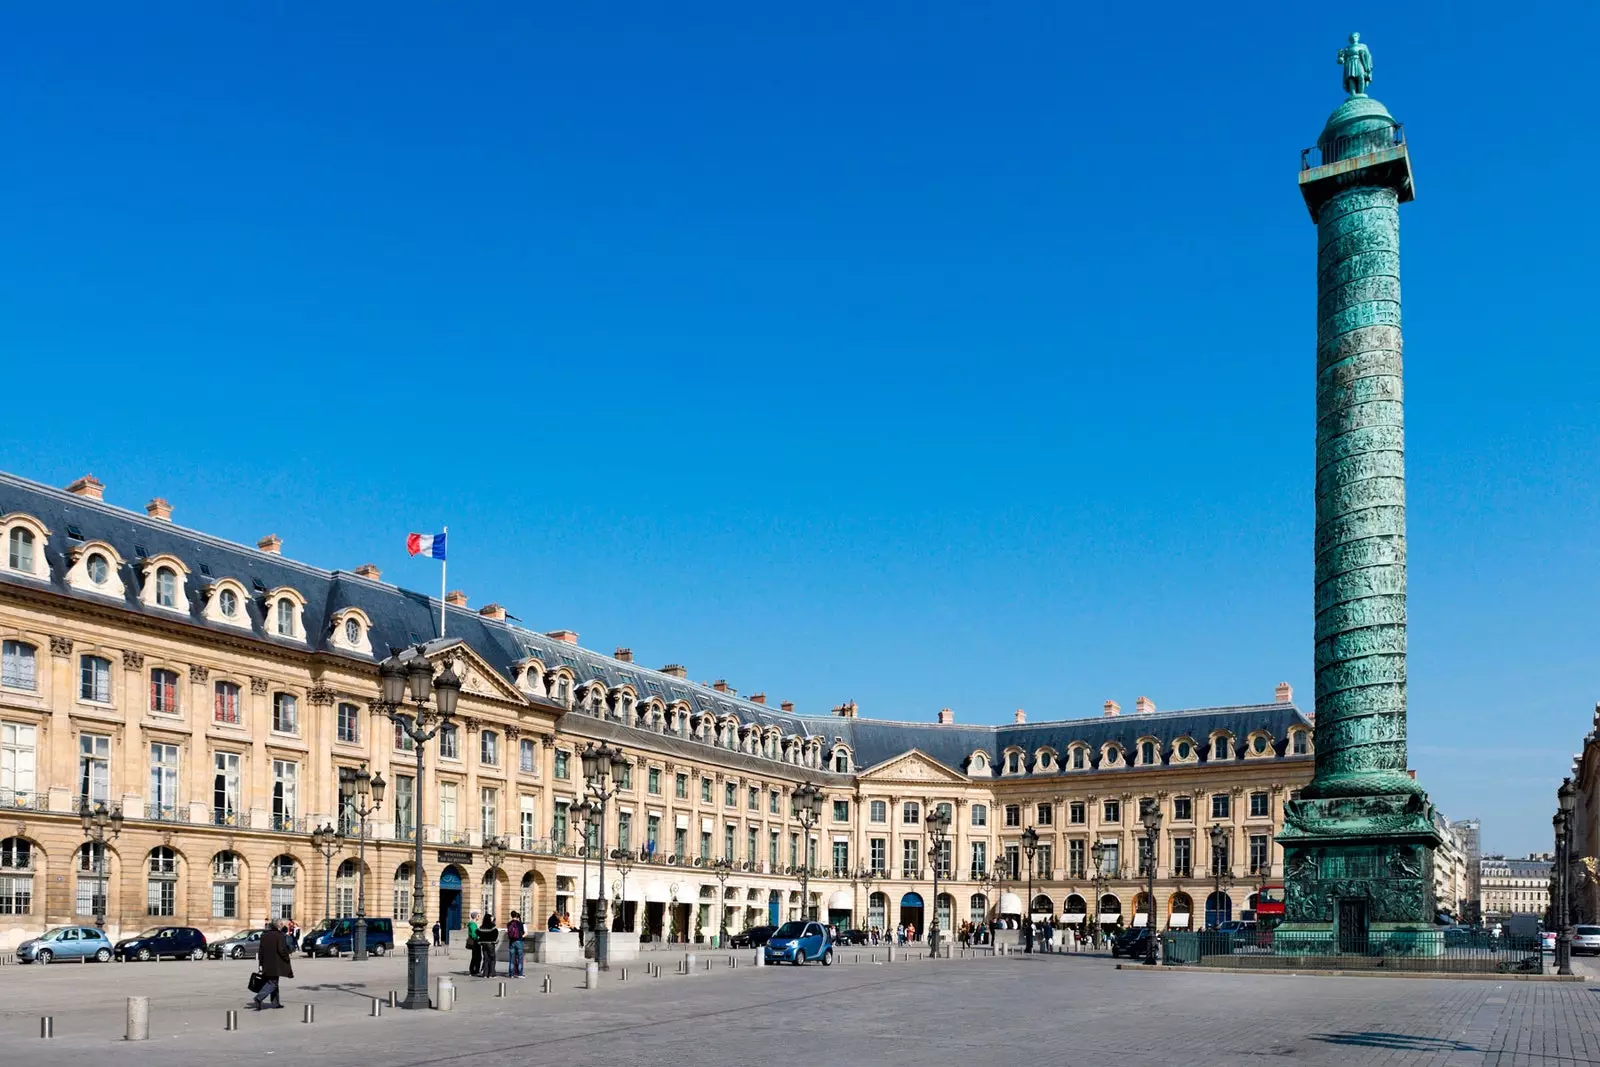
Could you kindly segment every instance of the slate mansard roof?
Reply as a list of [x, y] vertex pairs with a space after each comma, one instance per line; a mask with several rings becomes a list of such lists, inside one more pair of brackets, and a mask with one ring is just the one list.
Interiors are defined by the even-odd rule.
[[[1311, 727], [1310, 720], [1290, 702], [994, 726], [921, 723], [786, 712], [608, 656], [467, 609], [446, 606], [447, 636], [465, 641], [509, 682], [516, 686], [519, 664], [536, 657], [548, 671], [566, 664], [579, 684], [598, 678], [609, 688], [630, 684], [640, 700], [684, 701], [696, 712], [709, 712], [847, 746], [855, 769], [862, 771], [914, 749], [963, 773], [973, 753], [983, 751], [997, 768], [1010, 747], [1030, 755], [1046, 746], [1063, 755], [1073, 743], [1086, 743], [1095, 753], [1112, 741], [1131, 754], [1142, 737], [1158, 738], [1165, 754], [1179, 738], [1191, 738], [1205, 760], [1212, 731], [1227, 731], [1240, 740], [1256, 729], [1270, 732], [1280, 756], [1286, 753], [1291, 726]], [[289, 646], [344, 657], [354, 655], [330, 643], [333, 622], [340, 612], [357, 607], [370, 619], [374, 661], [391, 646], [406, 646], [438, 638], [439, 600], [343, 570], [328, 571], [0, 472], [0, 517], [20, 512], [41, 521], [51, 532], [43, 548], [52, 592], [68, 598], [103, 604], [107, 597], [73, 588], [65, 581], [71, 548], [93, 540], [110, 544], [124, 560], [119, 573], [126, 591], [123, 609], [171, 620], [170, 610], [149, 608], [139, 599], [144, 559], [169, 553], [191, 570], [184, 585], [191, 625], [237, 636], [240, 630], [205, 619], [203, 586], [223, 578], [235, 579], [252, 595], [246, 598], [254, 636], [266, 643], [281, 642], [264, 619], [261, 593], [286, 586], [303, 595], [306, 642], [289, 642]], [[0, 569], [0, 586], [38, 587], [41, 582]]]

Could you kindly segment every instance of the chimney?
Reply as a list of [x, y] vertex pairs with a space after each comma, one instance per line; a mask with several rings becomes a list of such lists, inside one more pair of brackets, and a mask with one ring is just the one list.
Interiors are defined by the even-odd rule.
[[847, 701], [833, 709], [833, 714], [840, 717], [849, 718], [853, 718], [857, 717], [857, 704], [853, 701]]
[[146, 508], [147, 515], [152, 518], [170, 522], [172, 517], [173, 509], [169, 502], [163, 498], [156, 497], [147, 503]]
[[1103, 715], [1106, 717], [1114, 717], [1120, 715], [1120, 705], [1114, 700], [1105, 700], [1103, 707]]
[[563, 629], [548, 632], [546, 636], [561, 642], [574, 645], [578, 643], [579, 636], [577, 632]]
[[661, 673], [680, 679], [686, 679], [687, 675], [686, 668], [680, 664], [670, 664], [661, 668]]
[[952, 709], [948, 708], [942, 708], [938, 713], [937, 722], [942, 725], [950, 725], [954, 723], [954, 717]]
[[794, 713], [794, 702], [790, 701], [783, 701], [780, 705], [780, 710], [787, 713]]
[[66, 487], [67, 492], [76, 496], [99, 501], [103, 499], [104, 483], [95, 478], [91, 473], [77, 479]]
[[614, 652], [614, 658], [619, 661], [626, 663], [633, 663], [633, 657], [632, 650], [629, 648], [617, 647]]
[[1018, 724], [1022, 724], [1026, 722], [1026, 713], [1024, 709], [1018, 708], [1014, 713], [1014, 723]]
[[505, 621], [507, 616], [506, 609], [501, 605], [495, 603], [491, 603], [479, 609], [480, 616], [495, 621]]
[[468, 599], [464, 591], [458, 590], [452, 590], [446, 594], [445, 603], [450, 606], [466, 608], [468, 604]]
[[381, 580], [381, 571], [374, 563], [365, 563], [355, 568], [354, 573], [358, 576], [375, 581]]
[[731, 691], [725, 679], [718, 679], [713, 683], [712, 688], [719, 693], [727, 693]]
[[756, 693], [749, 698], [751, 702], [762, 705], [767, 703], [766, 693]]
[[1152, 700], [1145, 696], [1139, 696], [1136, 700], [1136, 714], [1149, 714], [1156, 712], [1156, 706]]
[[1291, 685], [1286, 682], [1279, 682], [1275, 689], [1275, 703], [1291, 703], [1293, 699], [1293, 690]]
[[270, 534], [258, 540], [257, 545], [259, 550], [265, 553], [277, 555], [281, 555], [282, 539], [274, 534]]

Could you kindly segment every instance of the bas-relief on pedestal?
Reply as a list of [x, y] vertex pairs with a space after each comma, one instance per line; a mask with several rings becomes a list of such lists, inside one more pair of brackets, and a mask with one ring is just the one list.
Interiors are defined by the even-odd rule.
[[1316, 771], [1301, 798], [1285, 805], [1286, 921], [1277, 934], [1280, 951], [1292, 948], [1294, 933], [1336, 933], [1346, 949], [1381, 939], [1402, 944], [1409, 929], [1431, 928], [1434, 919], [1432, 806], [1406, 769], [1406, 565], [1404, 449], [1398, 205], [1411, 199], [1409, 155], [1384, 105], [1364, 95], [1372, 70], [1370, 53], [1355, 34], [1339, 56], [1349, 97], [1330, 117], [1319, 140], [1320, 166], [1302, 171], [1301, 188], [1318, 228], [1315, 592]]

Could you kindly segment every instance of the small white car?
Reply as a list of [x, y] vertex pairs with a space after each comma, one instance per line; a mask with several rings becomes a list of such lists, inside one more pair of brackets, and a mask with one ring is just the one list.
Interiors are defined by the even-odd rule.
[[1600, 955], [1600, 925], [1576, 925], [1571, 947], [1572, 954], [1577, 955], [1586, 953]]

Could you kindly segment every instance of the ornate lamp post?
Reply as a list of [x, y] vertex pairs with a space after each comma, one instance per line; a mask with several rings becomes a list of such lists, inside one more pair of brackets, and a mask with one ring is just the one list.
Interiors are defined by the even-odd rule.
[[626, 895], [626, 883], [627, 875], [634, 865], [636, 855], [629, 849], [618, 849], [613, 851], [611, 857], [621, 876], [620, 919], [622, 926], [622, 932], [631, 932], [633, 924], [630, 920]]
[[712, 864], [714, 874], [719, 882], [719, 898], [718, 902], [719, 916], [719, 933], [718, 948], [725, 948], [727, 944], [727, 933], [725, 893], [726, 882], [732, 873], [732, 862], [726, 857], [721, 857]]
[[1231, 886], [1233, 879], [1231, 871], [1231, 858], [1229, 854], [1228, 829], [1219, 824], [1212, 826], [1208, 832], [1211, 848], [1211, 863], [1214, 885], [1212, 902], [1214, 906], [1207, 909], [1208, 914], [1214, 916], [1214, 922], [1208, 925], [1208, 929], [1216, 929], [1221, 922], [1222, 888], [1225, 882]]
[[1558, 807], [1556, 818], [1556, 844], [1558, 908], [1556, 918], [1559, 924], [1556, 948], [1557, 972], [1562, 975], [1571, 975], [1571, 948], [1574, 931], [1571, 924], [1570, 883], [1571, 831], [1575, 820], [1577, 791], [1570, 777], [1566, 777], [1557, 791]]
[[364, 876], [365, 872], [364, 849], [368, 818], [380, 808], [386, 791], [386, 784], [380, 773], [375, 778], [364, 765], [351, 774], [340, 776], [341, 807], [358, 818], [359, 824], [357, 913], [352, 957], [358, 961], [367, 959]]
[[[425, 930], [423, 866], [423, 843], [420, 828], [424, 780], [424, 747], [454, 715], [462, 685], [448, 661], [437, 679], [421, 645], [416, 646], [409, 661], [402, 660], [398, 649], [391, 648], [391, 656], [379, 664], [381, 692], [380, 710], [413, 742], [416, 758], [411, 834], [414, 841], [411, 935], [407, 942], [407, 993], [400, 1006], [407, 1009], [428, 1009], [430, 1004], [427, 988], [429, 939]], [[402, 711], [408, 686], [415, 708]], [[428, 700], [436, 694], [437, 717]]]
[[926, 817], [925, 824], [930, 842], [929, 856], [933, 872], [933, 895], [932, 920], [929, 926], [929, 942], [932, 958], [938, 959], [940, 930], [939, 915], [939, 879], [944, 858], [944, 847], [948, 840], [947, 835], [952, 820], [950, 812], [944, 808], [936, 806]]
[[607, 802], [618, 793], [620, 780], [631, 764], [619, 749], [591, 742], [580, 753], [584, 776], [599, 825], [598, 838], [598, 874], [601, 898], [595, 934], [595, 958], [600, 970], [608, 970], [609, 924], [607, 920], [609, 899], [605, 889], [605, 810]]
[[866, 930], [870, 936], [871, 917], [870, 912], [871, 906], [870, 901], [871, 897], [870, 886], [876, 878], [876, 873], [869, 867], [862, 867], [854, 873], [853, 879], [861, 884], [866, 897], [866, 907], [865, 922], [861, 929]]
[[[569, 816], [574, 820], [573, 828], [577, 833], [581, 842], [578, 848], [581, 863], [580, 906], [580, 917], [578, 926], [581, 945], [585, 931], [592, 932], [594, 925], [590, 920], [590, 911], [588, 903], [587, 861], [590, 853], [591, 826], [595, 815], [595, 805], [587, 800], [569, 806]], [[603, 893], [603, 888], [597, 892]]]
[[1032, 880], [1035, 854], [1038, 848], [1038, 834], [1034, 827], [1028, 826], [1021, 835], [1022, 848], [1026, 856], [1027, 868], [1027, 895], [1024, 905], [1024, 953], [1033, 953]]
[[1104, 876], [1103, 862], [1107, 851], [1104, 841], [1095, 840], [1091, 845], [1090, 852], [1094, 866], [1091, 929], [1091, 937], [1096, 944], [1099, 940], [1099, 918]]
[[1144, 858], [1147, 888], [1146, 949], [1145, 964], [1154, 966], [1158, 963], [1155, 944], [1157, 925], [1157, 911], [1154, 893], [1154, 881], [1157, 863], [1158, 836], [1162, 819], [1158, 804], [1154, 801], [1149, 801], [1144, 804], [1140, 819], [1145, 831], [1145, 854]]
[[806, 782], [797, 787], [791, 795], [791, 814], [801, 824], [803, 831], [802, 835], [801, 862], [802, 897], [801, 920], [811, 919], [810, 908], [809, 888], [810, 833], [821, 820], [823, 791], [812, 783]]
[[[503, 864], [508, 847], [508, 841], [505, 837], [491, 836], [484, 840], [483, 855], [488, 867], [489, 882], [494, 887], [497, 897], [499, 884], [498, 880], [499, 872]], [[500, 910], [496, 899], [494, 911]]]
[[111, 839], [119, 838], [124, 819], [120, 805], [108, 808], [104, 801], [97, 801], [92, 809], [85, 797], [80, 800], [79, 815], [83, 830], [94, 856], [97, 891], [95, 924], [103, 931], [106, 923], [106, 882], [104, 848], [108, 831]]
[[344, 834], [331, 823], [326, 823], [311, 833], [311, 842], [314, 850], [325, 859], [325, 892], [324, 896], [325, 908], [324, 920], [331, 918], [331, 860], [334, 855], [341, 851], [344, 845]]
[[996, 857], [999, 861], [986, 872], [981, 881], [987, 893], [994, 901], [994, 921], [998, 921], [1001, 913], [1000, 908], [1001, 898], [1006, 877], [1005, 872], [1002, 868], [1004, 864], [1003, 857]]

